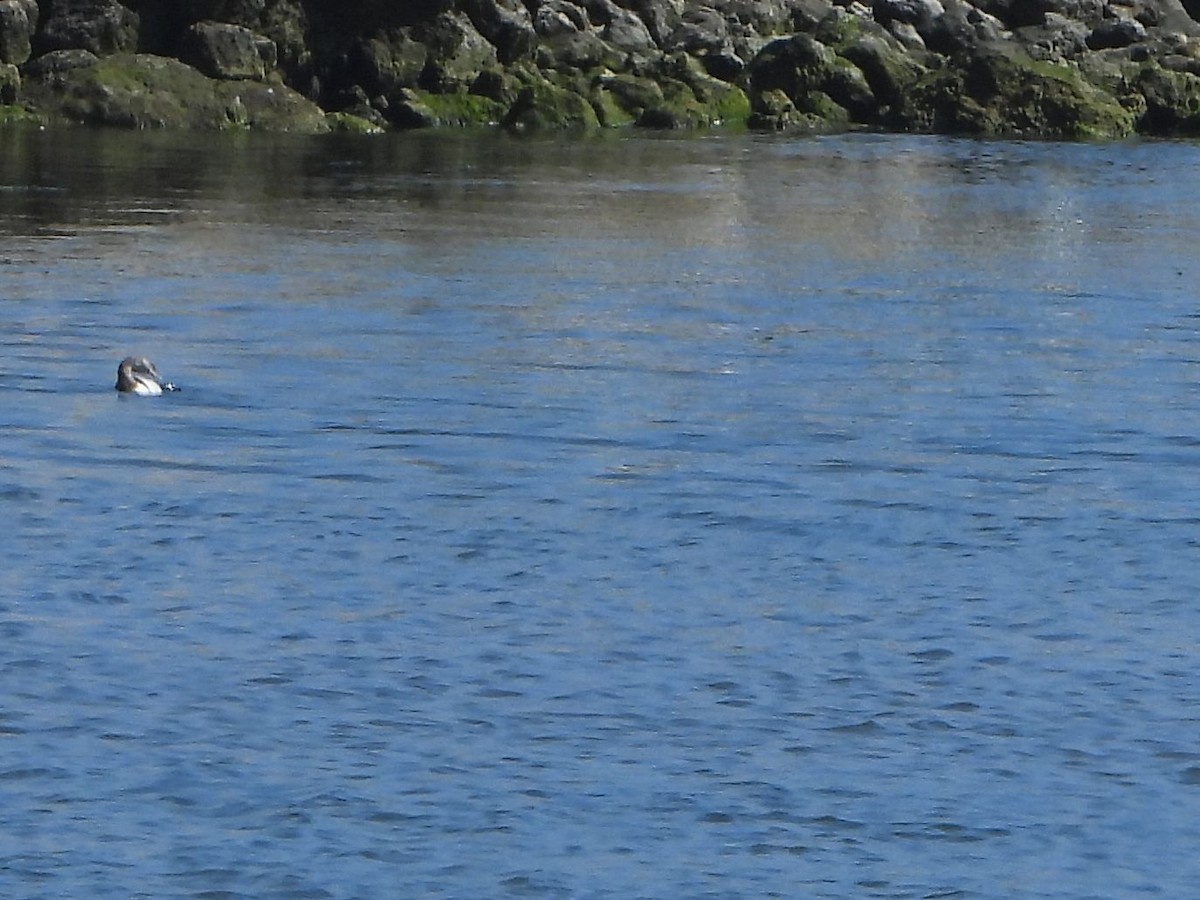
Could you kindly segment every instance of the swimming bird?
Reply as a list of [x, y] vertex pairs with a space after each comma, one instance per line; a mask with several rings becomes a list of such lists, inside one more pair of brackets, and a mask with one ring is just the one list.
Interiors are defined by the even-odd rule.
[[162, 380], [154, 364], [145, 358], [130, 356], [121, 361], [118, 367], [115, 389], [120, 392], [146, 396], [157, 396], [167, 391], [177, 390], [174, 384]]

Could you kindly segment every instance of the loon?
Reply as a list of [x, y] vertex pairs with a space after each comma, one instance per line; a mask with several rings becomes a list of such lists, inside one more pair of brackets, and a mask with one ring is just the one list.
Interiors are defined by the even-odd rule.
[[142, 396], [157, 396], [167, 391], [178, 390], [174, 384], [162, 381], [153, 363], [143, 357], [131, 357], [123, 359], [118, 367], [115, 388], [119, 392], [136, 394]]

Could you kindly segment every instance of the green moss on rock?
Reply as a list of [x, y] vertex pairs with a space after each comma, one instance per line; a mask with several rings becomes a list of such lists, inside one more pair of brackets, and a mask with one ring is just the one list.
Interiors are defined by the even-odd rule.
[[1200, 77], [1190, 73], [1167, 70], [1156, 64], [1147, 64], [1140, 69], [1131, 81], [1131, 85], [1143, 101], [1140, 105], [1138, 124], [1139, 131], [1148, 134], [1182, 136], [1200, 136]]
[[431, 94], [420, 91], [416, 91], [434, 116], [438, 125], [458, 127], [487, 126], [496, 125], [502, 118], [505, 112], [505, 106], [499, 102], [488, 97], [466, 92], [457, 92], [441, 94]]
[[960, 64], [927, 74], [903, 99], [898, 117], [904, 127], [914, 131], [975, 134], [986, 136], [1026, 136], [1080, 139], [1107, 139], [1125, 137], [1133, 132], [1135, 123], [1130, 111], [1109, 94], [1086, 82], [1074, 68], [1031, 60], [1019, 51], [983, 53]]
[[315, 133], [329, 130], [325, 114], [319, 107], [284, 86], [247, 82], [215, 81], [175, 59], [144, 54], [124, 54], [96, 59], [88, 65], [74, 65], [25, 82], [23, 95], [30, 109], [49, 118], [132, 128], [222, 129], [237, 128]]
[[0, 105], [0, 126], [20, 124], [42, 124], [45, 119], [22, 106], [21, 105]]
[[382, 133], [384, 129], [364, 118], [345, 112], [333, 112], [326, 115], [330, 130], [343, 133], [356, 134], [377, 134]]
[[519, 133], [554, 130], [591, 131], [600, 129], [600, 122], [591, 104], [585, 96], [550, 83], [543, 81], [523, 87], [501, 123], [506, 130]]

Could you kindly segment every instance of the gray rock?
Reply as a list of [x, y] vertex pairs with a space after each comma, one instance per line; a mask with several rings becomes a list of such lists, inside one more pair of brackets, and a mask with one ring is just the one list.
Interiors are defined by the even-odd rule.
[[499, 62], [506, 64], [530, 57], [537, 42], [537, 35], [529, 10], [518, 0], [460, 0], [460, 7], [467, 15], [479, 33], [495, 47]]
[[894, 21], [902, 22], [914, 25], [920, 30], [921, 26], [926, 25], [944, 14], [945, 8], [939, 0], [873, 0], [872, 11], [875, 21], [885, 26]]
[[669, 37], [681, 21], [685, 6], [684, 0], [627, 0], [626, 6], [638, 15], [659, 47], [665, 46]]
[[1033, 58], [1058, 63], [1075, 59], [1087, 50], [1086, 41], [1091, 29], [1082, 23], [1052, 13], [1045, 16], [1045, 25], [1020, 29], [1019, 37], [1022, 43]]
[[565, 34], [555, 38], [544, 39], [536, 52], [535, 58], [538, 68], [559, 71], [591, 71], [597, 69], [618, 67], [623, 56], [621, 52], [606, 42], [595, 32], [590, 30]]
[[663, 92], [658, 82], [648, 78], [623, 74], [602, 77], [599, 87], [611, 94], [618, 106], [635, 118], [641, 115], [647, 109], [653, 108], [661, 104], [664, 98]]
[[832, 49], [808, 34], [797, 34], [790, 38], [783, 38], [770, 42], [747, 66], [752, 91], [759, 94], [777, 90], [783, 91], [796, 104], [812, 91], [819, 90], [834, 68], [836, 57]]
[[862, 71], [852, 65], [842, 65], [834, 68], [823, 84], [824, 92], [836, 103], [848, 112], [852, 121], [860, 123], [870, 123], [877, 118], [880, 104], [873, 93]]
[[244, 27], [205, 20], [189, 27], [183, 59], [210, 77], [228, 80], [262, 80], [275, 67], [276, 55], [274, 43]]
[[927, 49], [924, 40], [913, 24], [896, 20], [894, 20], [887, 25], [888, 32], [895, 37], [898, 42], [908, 50], [920, 52]]
[[16, 65], [9, 63], [0, 63], [0, 105], [14, 105], [19, 95], [21, 82], [20, 73]]
[[961, 0], [946, 0], [946, 8], [943, 14], [925, 23], [915, 25], [928, 50], [946, 55], [967, 52], [981, 45], [995, 43], [1011, 36], [998, 19]]
[[1200, 75], [1200, 59], [1179, 54], [1170, 54], [1161, 58], [1160, 63], [1165, 70], [1177, 72], [1182, 72], [1194, 75]]
[[617, 8], [600, 36], [612, 46], [628, 51], [638, 51], [654, 49], [656, 45], [653, 38], [645, 24], [632, 12]]
[[135, 12], [115, 0], [46, 0], [41, 6], [43, 18], [32, 42], [34, 55], [65, 49], [85, 49], [99, 56], [130, 52], [137, 48], [140, 17]]
[[796, 0], [789, 9], [792, 27], [795, 31], [810, 32], [834, 10], [834, 4], [829, 0]]
[[995, 17], [1010, 29], [1044, 25], [1048, 15], [1053, 14], [1082, 22], [1092, 28], [1102, 22], [1106, 4], [1105, 0], [980, 0], [978, 5], [981, 10]]
[[721, 15], [711, 8], [704, 7], [687, 11], [678, 25], [670, 34], [663, 46], [668, 52], [683, 51], [693, 55], [731, 51], [729, 31], [726, 21]]
[[422, 87], [433, 92], [448, 93], [466, 89], [483, 70], [495, 67], [498, 63], [497, 49], [479, 33], [465, 13], [452, 12], [440, 15], [413, 35], [429, 48], [427, 62], [421, 78]]
[[52, 51], [30, 61], [25, 68], [25, 73], [32, 79], [51, 81], [77, 69], [94, 67], [100, 60], [92, 51], [81, 49]]
[[611, 0], [579, 0], [587, 12], [589, 24], [593, 26], [604, 27], [618, 14], [620, 7]]
[[403, 87], [391, 97], [386, 113], [389, 120], [400, 128], [415, 129], [434, 127], [438, 124], [438, 116], [414, 91]]
[[19, 65], [27, 61], [31, 53], [31, 41], [37, 22], [38, 9], [34, 0], [0, 0], [0, 63], [7, 63]]
[[428, 54], [427, 46], [411, 38], [407, 30], [403, 29], [396, 33], [383, 37], [376, 37], [358, 44], [351, 53], [352, 65], [356, 77], [369, 95], [375, 96], [386, 95], [401, 87], [415, 88], [426, 65]]
[[843, 56], [854, 63], [863, 74], [873, 93], [880, 103], [887, 106], [898, 106], [912, 87], [926, 71], [898, 43], [890, 41], [878, 35], [864, 35], [843, 49]]
[[1135, 19], [1116, 19], [1106, 21], [1095, 27], [1088, 36], [1086, 40], [1087, 47], [1092, 50], [1098, 50], [1127, 47], [1132, 44], [1145, 40], [1147, 35], [1145, 26]]
[[65, 51], [52, 62], [33, 61], [27, 68], [22, 86], [23, 99], [33, 111], [54, 120], [64, 119], [89, 124], [136, 128], [217, 129], [255, 129], [281, 131], [323, 132], [330, 128], [322, 110], [293, 91], [281, 85], [211, 79], [178, 60], [145, 54], [124, 54], [98, 58], [86, 51]]
[[538, 8], [533, 18], [533, 27], [538, 35], [544, 37], [554, 37], [586, 30], [589, 25], [587, 13], [583, 8], [566, 0], [549, 0]]

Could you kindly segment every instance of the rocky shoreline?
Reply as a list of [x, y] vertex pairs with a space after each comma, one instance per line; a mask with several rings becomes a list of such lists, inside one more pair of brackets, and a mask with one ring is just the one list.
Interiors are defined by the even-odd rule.
[[1066, 139], [1114, 139], [1134, 135], [1200, 135], [1200, 22], [1199, 0], [559, 0], [0, 0], [0, 121], [74, 122], [132, 128], [251, 129], [310, 132], [488, 125], [518, 132], [636, 127], [657, 129], [746, 128], [768, 131], [833, 132], [850, 129]]

